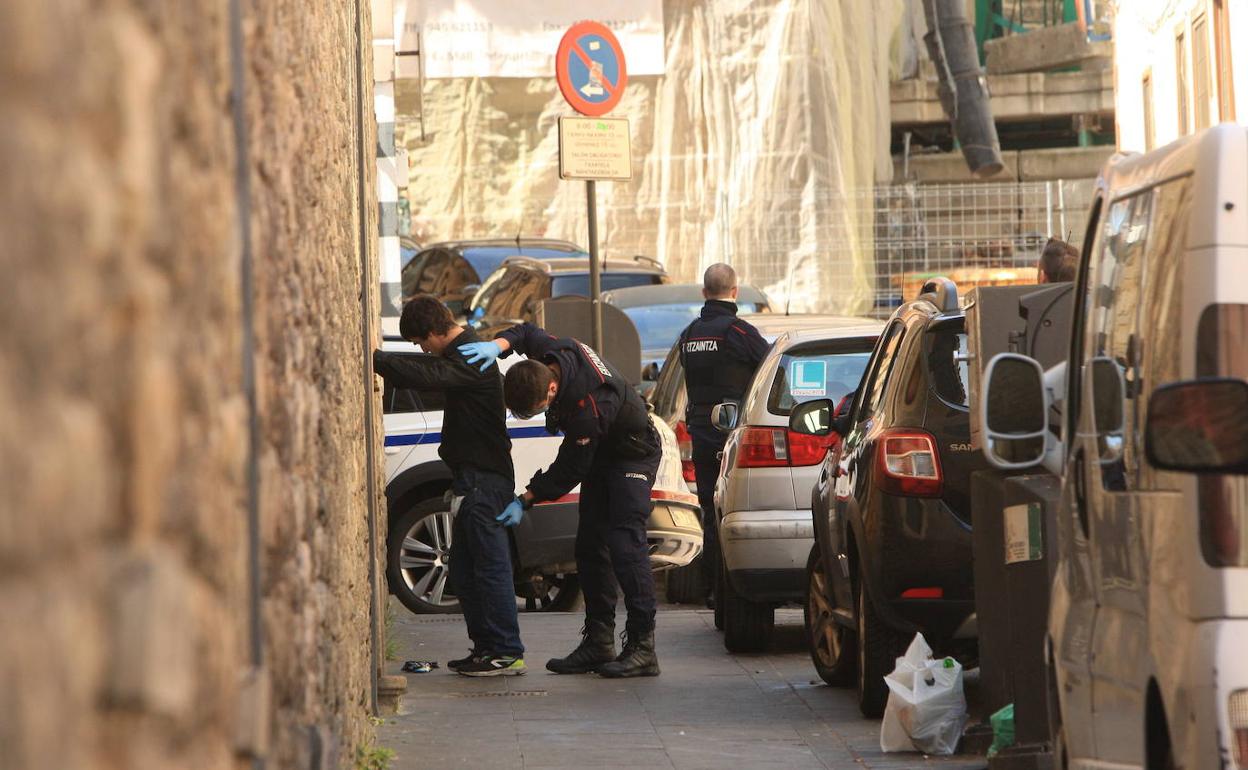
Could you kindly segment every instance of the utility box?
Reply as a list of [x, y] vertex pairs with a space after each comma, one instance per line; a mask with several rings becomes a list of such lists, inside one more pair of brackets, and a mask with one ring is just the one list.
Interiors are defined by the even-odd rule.
[[980, 695], [986, 712], [990, 714], [1009, 704], [1014, 703], [1015, 745], [988, 760], [990, 770], [1049, 768], [1048, 686], [1044, 642], [1046, 636], [1051, 584], [1056, 567], [1056, 515], [1060, 492], [1060, 480], [1051, 474], [1006, 476], [1003, 472], [989, 470], [972, 473], [971, 504], [976, 514], [973, 534], [974, 578], [980, 654]]
[[[1052, 764], [1048, 716], [1048, 673], [1044, 650], [1052, 579], [1056, 568], [1054, 549], [1061, 480], [1049, 473], [1022, 474], [987, 469], [971, 475], [971, 507], [974, 512], [973, 548], [976, 615], [979, 638], [981, 697], [989, 715], [1012, 703], [1014, 708], [1015, 744], [989, 759], [989, 770], [1047, 770]], [[968, 391], [973, 445], [979, 450], [984, 444], [978, 417], [982, 378], [991, 359], [999, 353], [1012, 352], [1035, 358], [1046, 371], [1068, 360], [1073, 294], [1071, 283], [977, 288], [969, 292], [966, 310], [968, 341]], [[1060, 414], [1050, 416], [1051, 425], [1060, 424]]]
[[[974, 288], [967, 295], [966, 310], [969, 362], [968, 404], [977, 405], [983, 375], [992, 357], [1003, 352], [1015, 352], [1035, 358], [1046, 369], [1065, 361], [1068, 355], [1073, 286], [1069, 283]], [[972, 444], [978, 447], [982, 446], [982, 428], [979, 424], [978, 410], [972, 406], [970, 414]]]
[[[601, 307], [604, 350], [596, 351], [619, 371], [629, 383], [635, 387], [641, 382], [641, 347], [638, 333], [631, 319], [616, 306], [603, 303]], [[592, 346], [591, 325], [591, 306], [588, 298], [576, 296], [567, 296], [543, 300], [537, 315], [537, 325], [560, 337], [572, 337]]]

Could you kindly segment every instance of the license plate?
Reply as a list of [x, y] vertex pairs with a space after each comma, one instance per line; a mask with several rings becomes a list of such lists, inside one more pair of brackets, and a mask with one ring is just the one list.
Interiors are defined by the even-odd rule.
[[674, 524], [679, 527], [693, 529], [701, 529], [700, 518], [694, 513], [686, 509], [672, 507], [671, 511]]

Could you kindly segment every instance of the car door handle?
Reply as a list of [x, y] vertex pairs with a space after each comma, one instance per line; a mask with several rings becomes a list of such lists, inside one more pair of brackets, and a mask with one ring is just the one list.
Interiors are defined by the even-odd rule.
[[400, 447], [396, 446], [384, 446], [384, 453], [388, 455], [392, 455], [396, 454], [400, 451]]

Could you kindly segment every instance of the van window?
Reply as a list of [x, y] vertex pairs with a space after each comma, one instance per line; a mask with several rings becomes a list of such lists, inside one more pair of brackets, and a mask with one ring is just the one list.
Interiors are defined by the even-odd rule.
[[445, 408], [445, 394], [441, 391], [421, 391], [405, 388], [395, 388], [387, 384], [383, 393], [383, 414], [393, 414], [419, 412], [440, 411]]
[[[1248, 475], [1202, 474], [1197, 478], [1201, 549], [1207, 563], [1215, 567], [1248, 567]], [[1198, 326], [1196, 345], [1196, 373], [1198, 377], [1218, 376], [1248, 379], [1248, 304], [1214, 304], [1202, 311]]]
[[[1142, 353], [1141, 380], [1144, 392], [1139, 406], [1137, 436], [1141, 434], [1151, 392], [1160, 385], [1182, 379], [1182, 338], [1176, 331], [1181, 328], [1183, 263], [1192, 203], [1191, 177], [1184, 177], [1158, 186], [1154, 191], [1152, 225], [1148, 242], [1138, 337]], [[1177, 489], [1184, 475], [1154, 469], [1145, 462], [1140, 466], [1140, 489]]]
[[[1095, 266], [1093, 302], [1091, 324], [1094, 335], [1091, 357], [1108, 358], [1118, 365], [1124, 381], [1121, 425], [1095, 425], [1099, 455], [1102, 487], [1110, 491], [1124, 491], [1133, 488], [1138, 465], [1139, 450], [1136, 431], [1139, 385], [1139, 341], [1136, 336], [1145, 260], [1145, 249], [1153, 195], [1151, 190], [1113, 202], [1108, 211], [1102, 247]], [[1116, 398], [1117, 383], [1113, 377], [1089, 377], [1092, 404], [1104, 404], [1107, 399]], [[1114, 409], [1095, 409], [1097, 413], [1120, 413]], [[1102, 373], [1113, 370], [1099, 368]]]

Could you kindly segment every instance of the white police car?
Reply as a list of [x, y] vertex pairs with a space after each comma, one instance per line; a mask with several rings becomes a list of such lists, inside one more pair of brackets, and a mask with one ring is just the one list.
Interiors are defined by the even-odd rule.
[[[383, 395], [388, 512], [387, 575], [391, 592], [414, 613], [456, 612], [459, 604], [450, 589], [448, 565], [452, 531], [450, 506], [445, 497], [451, 482], [451, 471], [436, 453], [441, 440], [443, 397], [440, 393], [386, 387]], [[511, 532], [517, 596], [524, 598], [528, 609], [567, 610], [575, 603], [580, 589], [575, 577], [574, 543], [577, 525], [578, 487], [561, 499], [536, 505]], [[652, 494], [653, 506], [647, 529], [652, 565], [657, 570], [686, 565], [701, 552], [702, 540], [697, 497], [689, 492], [681, 473], [679, 450], [674, 432], [661, 420], [651, 419], [662, 441], [663, 455]], [[536, 471], [551, 464], [562, 439], [547, 433], [543, 416], [525, 420], [509, 415], [507, 423], [519, 492]], [[408, 342], [387, 339], [382, 348], [389, 351], [419, 350]], [[514, 356], [498, 362], [503, 371], [520, 357]]]

